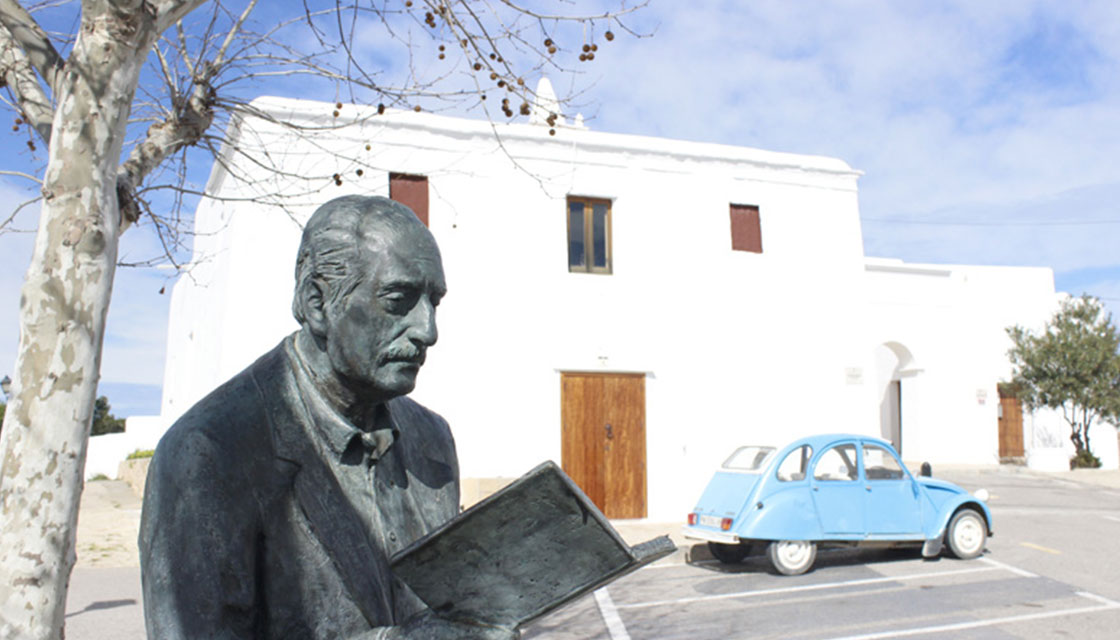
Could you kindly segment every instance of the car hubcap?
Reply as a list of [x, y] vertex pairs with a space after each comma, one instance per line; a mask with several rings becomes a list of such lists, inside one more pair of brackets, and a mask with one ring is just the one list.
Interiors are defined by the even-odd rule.
[[784, 565], [791, 568], [799, 568], [809, 561], [811, 547], [809, 542], [805, 541], [784, 541], [778, 544], [778, 554], [779, 558]]
[[960, 520], [954, 530], [954, 538], [956, 547], [965, 553], [972, 553], [977, 551], [983, 540], [983, 534], [979, 521], [974, 517], [967, 517]]

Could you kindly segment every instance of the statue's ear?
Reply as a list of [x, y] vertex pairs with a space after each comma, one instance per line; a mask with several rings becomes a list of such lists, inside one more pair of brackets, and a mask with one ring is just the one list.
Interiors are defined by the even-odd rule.
[[301, 293], [304, 298], [304, 321], [314, 336], [321, 337], [327, 335], [327, 324], [325, 294], [326, 285], [321, 279], [311, 278], [304, 282]]

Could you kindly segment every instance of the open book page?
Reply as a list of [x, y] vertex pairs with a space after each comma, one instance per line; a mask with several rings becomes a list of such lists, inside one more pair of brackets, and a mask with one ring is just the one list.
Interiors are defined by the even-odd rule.
[[643, 565], [673, 552], [677, 547], [665, 536], [630, 548], [603, 515], [555, 463], [543, 463], [513, 483], [479, 503], [393, 557], [391, 563], [394, 574], [410, 587], [434, 612], [446, 618], [509, 627], [519, 627], [592, 590]]

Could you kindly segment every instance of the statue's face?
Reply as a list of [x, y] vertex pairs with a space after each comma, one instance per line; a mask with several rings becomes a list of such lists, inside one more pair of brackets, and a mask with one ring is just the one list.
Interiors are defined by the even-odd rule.
[[414, 388], [418, 372], [425, 359], [426, 349], [437, 341], [436, 308], [446, 289], [440, 256], [432, 238], [425, 230], [405, 230], [400, 236], [388, 239], [386, 247], [360, 250], [364, 275], [356, 288], [327, 311], [327, 351], [334, 371], [352, 388], [390, 397], [407, 394]]

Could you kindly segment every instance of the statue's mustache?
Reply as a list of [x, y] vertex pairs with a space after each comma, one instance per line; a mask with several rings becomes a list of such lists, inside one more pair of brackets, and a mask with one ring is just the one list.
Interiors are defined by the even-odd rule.
[[390, 347], [379, 355], [377, 359], [379, 366], [390, 362], [405, 362], [419, 365], [423, 364], [426, 358], [426, 350], [414, 344], [407, 345], [396, 345]]

